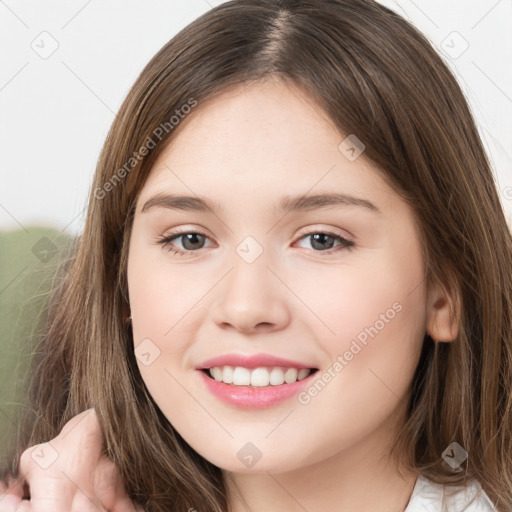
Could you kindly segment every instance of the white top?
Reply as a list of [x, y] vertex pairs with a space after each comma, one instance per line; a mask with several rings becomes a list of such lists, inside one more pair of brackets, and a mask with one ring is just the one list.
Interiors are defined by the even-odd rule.
[[[404, 512], [492, 512], [496, 510], [489, 498], [476, 480], [472, 480], [465, 486], [443, 486], [432, 481], [421, 475], [418, 477], [409, 502]], [[445, 508], [443, 508], [443, 493], [445, 498]]]

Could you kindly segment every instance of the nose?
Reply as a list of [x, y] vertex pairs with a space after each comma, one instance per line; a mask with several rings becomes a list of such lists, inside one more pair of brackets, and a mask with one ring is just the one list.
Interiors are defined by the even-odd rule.
[[235, 254], [232, 268], [217, 287], [217, 299], [213, 308], [213, 319], [218, 326], [225, 330], [233, 329], [245, 333], [268, 332], [285, 328], [290, 322], [290, 310], [288, 302], [291, 294], [278, 276], [276, 271], [268, 266], [267, 259], [262, 254], [255, 262], [249, 263]]

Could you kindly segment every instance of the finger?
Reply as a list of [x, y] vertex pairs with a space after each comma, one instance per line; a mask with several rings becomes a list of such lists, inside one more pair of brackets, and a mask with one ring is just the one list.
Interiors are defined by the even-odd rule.
[[6, 487], [4, 483], [0, 481], [0, 512], [14, 512], [17, 506], [21, 502], [23, 495], [23, 478], [14, 479], [10, 476], [8, 479], [8, 486]]
[[[17, 512], [33, 511], [40, 512], [70, 512], [76, 487], [70, 483], [58, 466], [59, 455], [50, 443], [43, 443], [29, 448], [23, 452], [20, 458], [20, 473], [27, 483], [30, 490], [30, 501], [24, 500], [18, 505]], [[26, 501], [30, 504], [24, 503]]]
[[15, 498], [10, 496], [8, 496], [0, 498], [0, 512], [13, 512], [16, 508], [17, 505], [21, 500]]
[[22, 500], [16, 507], [16, 508], [12, 510], [15, 512], [32, 512], [33, 510], [29, 501], [27, 500]]
[[33, 469], [34, 465], [33, 452], [42, 446], [41, 444], [37, 445], [31, 446], [22, 452], [20, 458], [19, 469], [19, 473], [22, 478], [26, 480], [29, 475]]
[[98, 458], [101, 453], [103, 444], [103, 435], [98, 416], [95, 409], [91, 408], [83, 412], [72, 418], [66, 423], [61, 431], [53, 441], [58, 444], [64, 442], [68, 445], [77, 443], [77, 446], [86, 450], [93, 450], [94, 454], [98, 453]]
[[[63, 428], [59, 435], [49, 442], [31, 447], [24, 451], [20, 458], [20, 473], [30, 487], [30, 509], [39, 512], [60, 512], [85, 511], [98, 512], [104, 506], [108, 511], [114, 507], [106, 507], [101, 493], [107, 494], [108, 501], [114, 505], [118, 502], [126, 502], [127, 498], [121, 478], [112, 463], [103, 454], [103, 435], [95, 410], [89, 409], [72, 418]], [[102, 459], [109, 462], [111, 466], [105, 465], [105, 477], [100, 485], [100, 493], [96, 492], [98, 468]], [[119, 512], [132, 511], [134, 505], [129, 502], [130, 506]]]
[[66, 512], [106, 512], [106, 510], [96, 498], [87, 495], [80, 491], [75, 495], [72, 505], [69, 509], [66, 509]]
[[0, 496], [0, 512], [13, 512], [15, 511], [18, 504], [22, 501], [21, 498], [11, 495], [2, 495], [4, 496]]
[[6, 487], [4, 483], [0, 481], [0, 499], [5, 496], [9, 496], [15, 498], [21, 499], [24, 495], [24, 489], [23, 487], [24, 481], [22, 477], [14, 478], [10, 476], [8, 478], [8, 486]]
[[17, 506], [21, 503], [22, 499], [25, 494], [24, 489], [25, 482], [22, 477], [16, 478], [16, 479], [9, 475], [8, 480], [8, 487], [6, 487], [2, 481], [0, 484], [0, 512], [14, 512]]
[[105, 508], [112, 512], [132, 512], [135, 510], [132, 502], [125, 491], [124, 483], [118, 469], [112, 461], [105, 456], [99, 460], [94, 477], [94, 492]]
[[135, 504], [128, 496], [118, 501], [112, 509], [106, 509], [112, 512], [145, 512], [141, 505]]
[[96, 468], [95, 477], [94, 492], [105, 508], [111, 512], [144, 512], [143, 508], [132, 501], [127, 494], [125, 488], [120, 472], [113, 462], [105, 456], [102, 456]]
[[66, 423], [57, 437], [62, 438], [66, 437], [70, 433], [83, 421], [86, 421], [90, 429], [98, 430], [99, 426], [95, 409], [94, 408], [90, 408], [77, 415], [73, 417]]

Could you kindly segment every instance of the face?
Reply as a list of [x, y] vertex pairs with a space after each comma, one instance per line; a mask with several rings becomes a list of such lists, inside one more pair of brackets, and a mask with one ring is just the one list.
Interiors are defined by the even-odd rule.
[[419, 357], [426, 322], [423, 266], [417, 228], [412, 212], [371, 166], [353, 137], [340, 146], [346, 135], [340, 133], [304, 92], [275, 81], [231, 89], [195, 109], [157, 160], [138, 198], [128, 257], [128, 285], [133, 326], [134, 348], [141, 375], [155, 402], [182, 437], [201, 455], [221, 468], [237, 472], [282, 472], [304, 467], [363, 446], [383, 447], [396, 427]]

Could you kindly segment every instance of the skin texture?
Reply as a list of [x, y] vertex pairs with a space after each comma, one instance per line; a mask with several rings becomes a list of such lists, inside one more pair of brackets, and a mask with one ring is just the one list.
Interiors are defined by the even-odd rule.
[[[403, 510], [412, 491], [416, 475], [400, 476], [384, 459], [396, 424], [403, 419], [406, 395], [416, 367], [425, 330], [441, 342], [456, 337], [446, 298], [440, 289], [426, 290], [418, 232], [412, 211], [362, 156], [351, 162], [337, 147], [344, 138], [305, 93], [275, 81], [231, 89], [199, 107], [160, 156], [138, 198], [129, 252], [128, 279], [135, 349], [144, 339], [158, 356], [149, 366], [139, 362], [140, 373], [157, 404], [184, 439], [205, 458], [227, 471], [230, 491], [239, 488], [252, 512], [267, 510]], [[195, 367], [205, 360], [225, 353], [253, 354], [262, 352], [296, 360], [325, 371], [349, 348], [354, 338], [398, 302], [400, 310], [307, 406], [293, 398], [266, 410], [242, 410], [223, 403], [207, 391]], [[380, 215], [360, 206], [337, 206], [296, 213], [278, 213], [275, 207], [282, 196], [336, 191], [364, 198], [378, 207]], [[163, 193], [205, 197], [223, 206], [217, 214], [156, 207], [140, 212], [146, 200]], [[328, 232], [355, 242], [353, 249], [324, 245], [330, 254], [312, 246], [310, 234]], [[264, 251], [253, 263], [247, 263], [235, 250], [247, 236], [253, 237]], [[261, 453], [261, 459], [249, 469], [236, 455], [250, 441]], [[188, 245], [182, 236], [164, 248], [157, 239], [174, 234], [177, 229], [205, 234]], [[171, 247], [196, 251], [181, 256], [168, 251]]]
[[[28, 449], [22, 454], [20, 462], [20, 479], [11, 481], [8, 488], [0, 487], [0, 512], [104, 512], [142, 512], [142, 508], [136, 508], [127, 495], [121, 478], [114, 464], [103, 454], [103, 439], [96, 412], [92, 408], [72, 418], [63, 428], [59, 435], [50, 441], [52, 453], [56, 454], [56, 460], [48, 467], [44, 468], [37, 464], [37, 454], [42, 450], [49, 450], [45, 445], [37, 445]], [[28, 484], [31, 500], [22, 500], [24, 480]]]
[[[148, 365], [138, 359], [139, 370], [152, 397], [182, 437], [201, 455], [224, 470], [235, 512], [348, 510], [391, 512], [405, 510], [417, 475], [397, 472], [386, 457], [397, 424], [403, 420], [407, 394], [418, 360], [425, 331], [438, 341], [452, 341], [457, 335], [457, 322], [449, 313], [454, 300], [438, 287], [426, 290], [417, 224], [411, 208], [380, 178], [379, 173], [362, 155], [352, 162], [337, 148], [346, 135], [339, 132], [309, 96], [299, 89], [271, 80], [257, 84], [236, 87], [201, 105], [181, 123], [169, 146], [159, 156], [138, 198], [129, 249], [128, 281], [135, 354], [142, 347], [151, 354]], [[328, 384], [305, 405], [293, 397], [266, 410], [243, 410], [227, 405], [208, 392], [195, 367], [209, 358], [228, 353], [251, 355], [261, 352], [298, 361], [332, 375], [334, 362], [341, 356], [345, 363]], [[91, 435], [89, 450], [80, 452], [70, 435], [59, 441], [60, 470], [74, 473], [77, 486], [89, 485], [89, 496], [99, 496], [82, 468], [99, 468], [103, 460], [96, 417], [75, 426], [75, 435]], [[381, 213], [359, 206], [331, 206], [303, 212], [278, 212], [275, 208], [282, 196], [327, 193], [346, 193], [372, 202]], [[155, 195], [169, 193], [205, 198], [221, 204], [221, 211], [214, 213], [154, 207], [142, 212], [143, 205]], [[31, 487], [40, 488], [53, 482], [55, 501], [77, 490], [66, 477], [54, 478], [41, 471], [30, 476]], [[372, 325], [379, 330], [349, 361], [345, 355], [358, 335]], [[235, 249], [248, 236], [263, 252], [250, 264]], [[262, 457], [249, 468], [236, 455], [249, 442], [256, 446]], [[183, 233], [204, 233], [189, 245], [183, 236], [165, 247], [157, 241], [174, 233], [178, 227]], [[336, 237], [316, 246], [309, 235], [325, 232], [354, 242], [350, 251]], [[117, 490], [112, 499], [118, 504], [127, 499], [113, 469], [111, 476]], [[69, 508], [47, 508], [33, 498], [29, 509], [37, 512], [73, 510]], [[170, 247], [192, 251], [185, 256], [169, 252]]]

